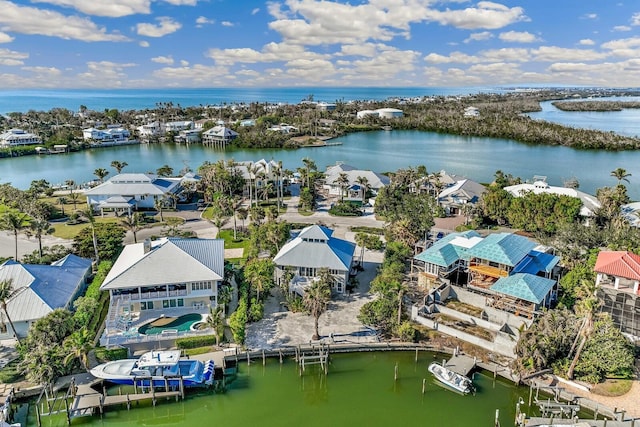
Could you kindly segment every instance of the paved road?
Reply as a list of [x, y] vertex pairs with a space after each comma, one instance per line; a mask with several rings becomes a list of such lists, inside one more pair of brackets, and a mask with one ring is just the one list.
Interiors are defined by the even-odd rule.
[[[14, 235], [4, 231], [0, 231], [0, 257], [6, 258], [6, 257], [15, 257], [15, 242]], [[25, 255], [29, 254], [38, 249], [38, 241], [34, 238], [29, 238], [22, 234], [18, 235], [18, 258], [20, 259]], [[43, 246], [50, 246], [58, 244], [70, 247], [72, 243], [71, 241], [50, 236], [43, 236], [42, 241]]]

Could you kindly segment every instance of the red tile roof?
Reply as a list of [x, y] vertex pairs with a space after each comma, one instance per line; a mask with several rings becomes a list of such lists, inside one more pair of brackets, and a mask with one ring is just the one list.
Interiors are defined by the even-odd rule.
[[601, 251], [598, 256], [594, 269], [597, 273], [602, 273], [614, 276], [640, 281], [640, 256], [626, 251]]

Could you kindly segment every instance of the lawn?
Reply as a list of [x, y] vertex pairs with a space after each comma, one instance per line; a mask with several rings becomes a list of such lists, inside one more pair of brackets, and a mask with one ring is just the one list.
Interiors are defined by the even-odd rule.
[[227, 249], [243, 248], [246, 252], [249, 246], [249, 239], [240, 237], [237, 241], [233, 239], [233, 230], [224, 229], [219, 231], [218, 238], [224, 239], [224, 248]]
[[[65, 239], [71, 240], [80, 233], [81, 230], [87, 227], [89, 227], [89, 223], [82, 223], [78, 224], [68, 225], [64, 223], [53, 223], [54, 232], [52, 234], [53, 236]], [[118, 223], [120, 218], [109, 217], [111, 218], [102, 218], [96, 217], [96, 223]]]

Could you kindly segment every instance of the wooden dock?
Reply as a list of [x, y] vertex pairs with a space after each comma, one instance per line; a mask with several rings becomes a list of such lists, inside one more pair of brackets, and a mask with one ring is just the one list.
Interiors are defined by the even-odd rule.
[[475, 369], [476, 365], [476, 359], [465, 355], [455, 354], [446, 362], [444, 366], [448, 369], [453, 371], [463, 376], [467, 376]]

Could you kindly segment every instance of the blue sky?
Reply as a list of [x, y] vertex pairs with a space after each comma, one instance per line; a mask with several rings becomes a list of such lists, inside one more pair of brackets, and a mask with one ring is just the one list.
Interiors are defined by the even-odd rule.
[[0, 89], [47, 88], [267, 87], [312, 86], [478, 86], [551, 84], [620, 87], [640, 87], [640, 5], [639, 1], [591, 0], [445, 1], [423, 0], [288, 0], [274, 1], [238, 0], [0, 0]]

